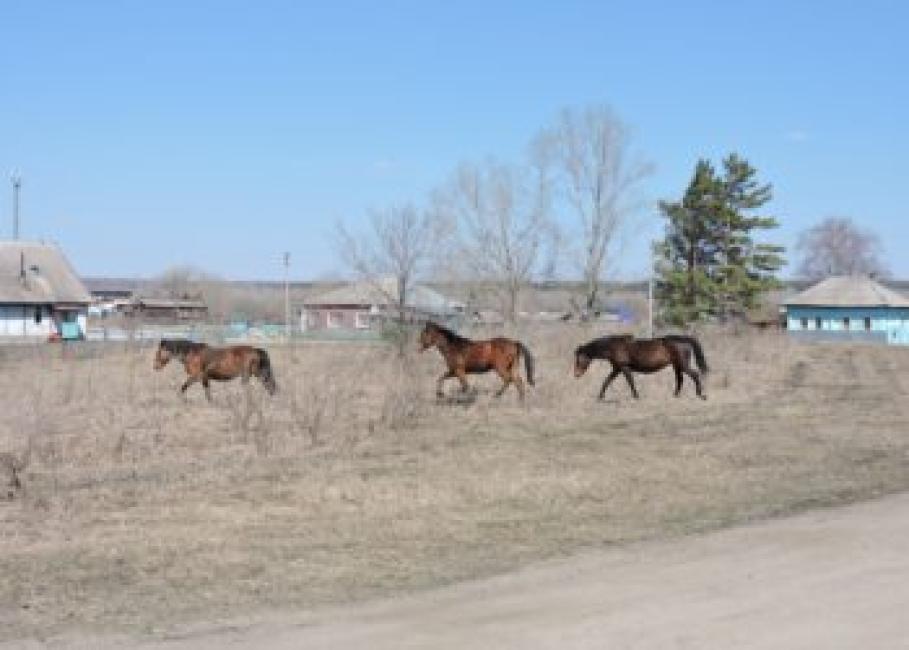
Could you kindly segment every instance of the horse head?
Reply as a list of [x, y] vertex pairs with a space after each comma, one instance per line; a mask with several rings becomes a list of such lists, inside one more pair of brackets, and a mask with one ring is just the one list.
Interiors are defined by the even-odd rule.
[[153, 366], [155, 370], [160, 370], [167, 365], [171, 358], [172, 354], [165, 340], [161, 340], [154, 358], [154, 364]]
[[437, 345], [440, 341], [442, 334], [437, 325], [431, 321], [427, 321], [420, 335], [419, 347], [419, 351], [422, 352]]
[[575, 356], [574, 375], [577, 379], [583, 376], [589, 367], [592, 359], [584, 350], [583, 345], [575, 350]]

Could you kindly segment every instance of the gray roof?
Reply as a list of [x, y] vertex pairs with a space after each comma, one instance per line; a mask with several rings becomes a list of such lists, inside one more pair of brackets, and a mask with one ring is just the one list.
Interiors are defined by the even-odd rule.
[[[383, 278], [375, 281], [364, 281], [356, 282], [315, 297], [307, 302], [306, 306], [337, 305], [391, 307], [398, 303], [398, 288], [395, 278]], [[422, 284], [417, 284], [411, 288], [405, 302], [407, 306], [422, 311], [434, 313], [448, 313], [463, 309], [463, 303], [448, 297]]]
[[785, 299], [784, 304], [788, 306], [868, 307], [900, 307], [909, 308], [909, 298], [890, 289], [867, 277], [855, 276], [835, 276], [826, 279], [800, 293]]
[[52, 304], [69, 303], [86, 304], [91, 302], [91, 297], [77, 274], [60, 249], [54, 245], [34, 242], [12, 241], [0, 241], [0, 303], [13, 304]]

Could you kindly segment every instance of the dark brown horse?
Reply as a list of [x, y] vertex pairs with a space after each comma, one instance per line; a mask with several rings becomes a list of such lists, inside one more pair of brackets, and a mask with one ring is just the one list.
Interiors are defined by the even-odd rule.
[[162, 339], [159, 344], [154, 361], [154, 370], [160, 370], [174, 357], [178, 358], [183, 364], [188, 377], [179, 391], [182, 395], [194, 382], [201, 382], [208, 400], [211, 401], [209, 380], [225, 381], [240, 377], [245, 385], [253, 375], [261, 380], [269, 394], [273, 395], [277, 389], [268, 354], [264, 350], [245, 345], [220, 348], [181, 339]]
[[[695, 383], [697, 395], [703, 399], [707, 399], [702, 390], [701, 375], [709, 371], [702, 347], [697, 339], [690, 336], [674, 335], [651, 339], [636, 339], [631, 335], [618, 335], [599, 338], [578, 347], [575, 352], [575, 377], [581, 377], [595, 358], [611, 362], [612, 370], [603, 382], [598, 398], [602, 400], [609, 385], [619, 374], [623, 374], [635, 398], [639, 398], [633, 379], [633, 372], [652, 373], [671, 365], [675, 373], [676, 383], [674, 396], [679, 397], [683, 381], [683, 375], [688, 375]], [[697, 364], [697, 371], [691, 365], [692, 354]]]
[[439, 351], [447, 363], [447, 370], [439, 379], [437, 385], [437, 396], [443, 396], [442, 385], [446, 379], [458, 377], [463, 391], [469, 390], [466, 375], [495, 371], [504, 382], [496, 394], [499, 398], [506, 390], [510, 384], [514, 383], [523, 401], [525, 393], [524, 384], [518, 370], [518, 362], [523, 356], [527, 381], [530, 386], [534, 385], [533, 371], [534, 367], [533, 357], [527, 347], [521, 342], [501, 337], [485, 340], [474, 341], [463, 337], [433, 322], [427, 322], [420, 335], [420, 352], [435, 346]]

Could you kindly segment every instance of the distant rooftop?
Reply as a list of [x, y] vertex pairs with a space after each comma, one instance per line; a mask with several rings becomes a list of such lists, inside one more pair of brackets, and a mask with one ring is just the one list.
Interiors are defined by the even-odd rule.
[[[395, 306], [398, 301], [398, 287], [395, 278], [384, 278], [374, 281], [358, 281], [317, 296], [307, 301], [306, 305], [340, 305], [363, 306]], [[405, 302], [410, 307], [426, 311], [441, 313], [463, 309], [463, 304], [423, 284], [416, 284], [410, 290]]]
[[788, 306], [870, 307], [909, 307], [909, 298], [886, 287], [871, 278], [860, 276], [835, 276], [826, 279], [797, 294], [786, 299], [783, 303]]

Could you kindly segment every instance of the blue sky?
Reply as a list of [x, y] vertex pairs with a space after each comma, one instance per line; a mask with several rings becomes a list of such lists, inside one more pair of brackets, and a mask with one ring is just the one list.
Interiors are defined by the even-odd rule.
[[[750, 159], [776, 191], [770, 209], [784, 224], [773, 238], [790, 245], [800, 231], [827, 215], [847, 215], [881, 234], [892, 271], [909, 278], [909, 256], [902, 254], [909, 230], [900, 190], [909, 178], [909, 86], [907, 82], [909, 5], [902, 2], [454, 2], [121, 2], [6, 0], [0, 17], [0, 216], [4, 237], [9, 230], [11, 168], [23, 175], [23, 235], [58, 241], [85, 275], [154, 275], [173, 264], [192, 264], [229, 278], [279, 278], [281, 251], [291, 250], [294, 278], [317, 278], [343, 269], [329, 242], [335, 219], [361, 223], [368, 208], [424, 198], [462, 160], [518, 159], [532, 136], [564, 106], [606, 102], [633, 127], [638, 148], [657, 168], [644, 189], [652, 201], [681, 194], [696, 160], [736, 151]], [[647, 241], [661, 232], [659, 218], [649, 211], [615, 269], [622, 278], [643, 277], [647, 266]]]

